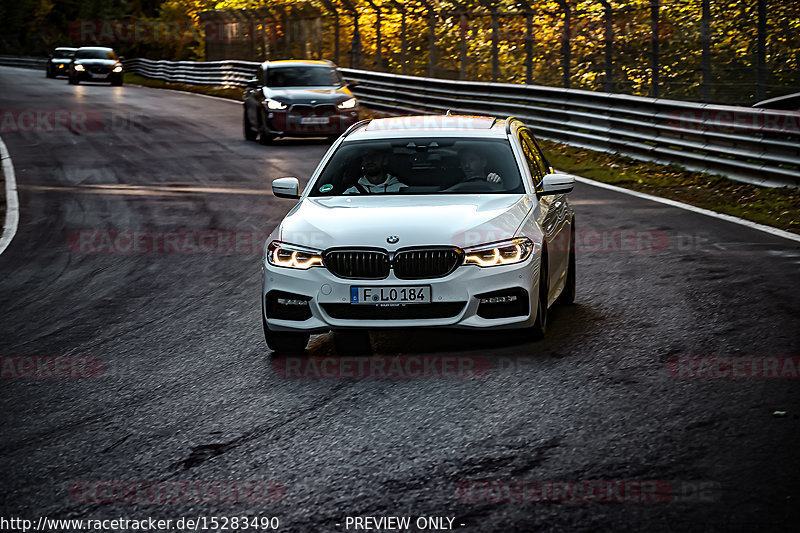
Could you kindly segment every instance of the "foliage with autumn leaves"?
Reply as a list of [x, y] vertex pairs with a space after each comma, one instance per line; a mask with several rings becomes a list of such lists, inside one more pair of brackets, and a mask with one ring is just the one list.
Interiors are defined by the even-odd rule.
[[[124, 55], [166, 59], [205, 59], [208, 50], [202, 33], [202, 17], [235, 20], [248, 19], [270, 27], [264, 42], [220, 49], [242, 59], [282, 58], [289, 55], [335, 59], [334, 14], [339, 18], [339, 64], [349, 67], [354, 61], [362, 68], [427, 75], [430, 71], [430, 24], [434, 27], [434, 70], [435, 76], [490, 81], [496, 72], [498, 81], [524, 83], [527, 77], [528, 42], [530, 47], [531, 82], [539, 85], [564, 86], [565, 9], [569, 7], [569, 86], [599, 91], [607, 86], [605, 56], [606, 31], [604, 3], [612, 9], [613, 63], [611, 74], [614, 92], [644, 95], [651, 94], [652, 28], [653, 0], [545, 0], [538, 2], [506, 0], [279, 0], [275, 2], [242, 0], [24, 0], [3, 3], [0, 9], [5, 31], [0, 34], [0, 53], [39, 55], [58, 45], [70, 44], [70, 22], [107, 20], [190, 21], [200, 29], [187, 39], [146, 42], [122, 42], [115, 45]], [[745, 104], [754, 102], [756, 80], [757, 0], [710, 0], [710, 86], [711, 102]], [[702, 0], [658, 0], [659, 23], [657, 35], [660, 97], [701, 100]], [[794, 0], [766, 0], [766, 97], [800, 91], [800, 4]], [[378, 14], [380, 10], [381, 53], [378, 57]], [[405, 18], [406, 54], [400, 37]], [[493, 41], [496, 37], [497, 60], [493, 71]], [[353, 39], [357, 22], [359, 39]]]

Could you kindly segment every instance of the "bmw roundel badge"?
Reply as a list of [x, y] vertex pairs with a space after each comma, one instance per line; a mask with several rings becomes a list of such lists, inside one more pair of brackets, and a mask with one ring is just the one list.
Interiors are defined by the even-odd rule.
[[387, 237], [387, 243], [392, 244], [399, 242], [399, 237], [394, 235], [392, 235]]

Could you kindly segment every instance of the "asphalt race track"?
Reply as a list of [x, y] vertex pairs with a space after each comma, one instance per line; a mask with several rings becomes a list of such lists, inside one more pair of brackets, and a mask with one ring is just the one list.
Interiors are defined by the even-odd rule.
[[[333, 377], [311, 371], [304, 360], [273, 359], [264, 343], [259, 316], [260, 259], [264, 238], [294, 203], [271, 196], [270, 179], [290, 175], [306, 180], [329, 145], [322, 141], [281, 141], [267, 147], [242, 139], [241, 106], [228, 101], [134, 86], [72, 85], [31, 70], [0, 68], [0, 107], [5, 115], [1, 134], [15, 166], [20, 202], [20, 229], [0, 260], [0, 335], [2, 423], [0, 470], [3, 517], [98, 519], [278, 517], [280, 532], [389, 531], [354, 517], [411, 517], [411, 531], [452, 529], [468, 532], [561, 531], [798, 531], [800, 509], [800, 243], [680, 209], [582, 184], [572, 193], [579, 231], [577, 300], [574, 306], [555, 308], [546, 340], [535, 343], [521, 334], [450, 331], [374, 332], [375, 359], [420, 360], [438, 369], [455, 360], [477, 371], [441, 377], [347, 375], [350, 366], [338, 366], [330, 335], [312, 337], [308, 352], [335, 369]], [[749, 371], [759, 365], [777, 364], [775, 373]], [[236, 489], [236, 499], [218, 493]]]

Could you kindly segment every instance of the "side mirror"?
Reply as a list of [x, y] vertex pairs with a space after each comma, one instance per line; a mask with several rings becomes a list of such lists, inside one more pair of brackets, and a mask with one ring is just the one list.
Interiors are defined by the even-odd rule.
[[259, 84], [259, 83], [257, 78], [252, 78], [246, 82], [246, 86], [249, 88], [258, 88]]
[[297, 199], [300, 197], [299, 190], [299, 183], [297, 178], [293, 177], [284, 177], [273, 180], [272, 185], [273, 194], [277, 197], [282, 198]]
[[574, 177], [563, 174], [551, 173], [544, 176], [542, 183], [542, 190], [540, 194], [541, 196], [548, 195], [565, 194], [573, 190], [575, 182]]

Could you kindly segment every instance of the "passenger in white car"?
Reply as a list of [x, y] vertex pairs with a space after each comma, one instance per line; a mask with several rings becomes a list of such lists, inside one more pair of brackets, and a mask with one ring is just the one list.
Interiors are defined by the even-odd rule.
[[396, 177], [390, 174], [386, 169], [387, 160], [388, 158], [386, 153], [379, 150], [373, 150], [363, 155], [361, 166], [363, 174], [358, 180], [355, 185], [345, 190], [343, 194], [368, 194], [397, 192], [408, 186], [403, 183]]

